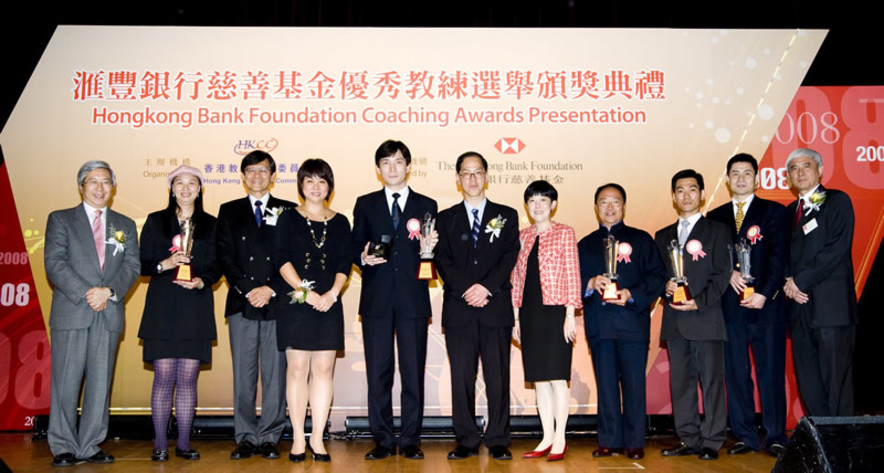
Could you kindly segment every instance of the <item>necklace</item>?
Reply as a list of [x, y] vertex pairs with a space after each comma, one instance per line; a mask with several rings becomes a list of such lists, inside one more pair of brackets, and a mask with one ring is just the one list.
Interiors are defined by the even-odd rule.
[[[312, 222], [310, 218], [305, 214], [305, 219], [307, 223], [311, 236], [312, 241], [315, 248], [320, 249], [323, 247], [326, 241], [327, 231], [327, 216], [323, 216], [323, 229], [321, 238], [317, 241]], [[324, 251], [321, 255], [319, 263], [322, 271], [326, 270], [325, 264], [327, 255]], [[309, 270], [311, 260], [309, 252], [305, 254], [306, 259], [304, 269]]]

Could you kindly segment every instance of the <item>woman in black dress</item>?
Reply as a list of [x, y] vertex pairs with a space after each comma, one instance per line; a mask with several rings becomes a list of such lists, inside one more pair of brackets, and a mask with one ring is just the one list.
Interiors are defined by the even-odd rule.
[[570, 405], [570, 388], [572, 344], [576, 337], [575, 310], [582, 307], [579, 266], [575, 233], [572, 227], [552, 221], [551, 216], [557, 204], [557, 190], [546, 181], [533, 181], [526, 190], [523, 197], [530, 217], [535, 224], [520, 231], [521, 249], [512, 276], [515, 323], [512, 337], [521, 344], [525, 381], [534, 383], [538, 409], [543, 431], [543, 439], [533, 451], [522, 454], [523, 458], [538, 458], [546, 456], [548, 461], [562, 460], [567, 449], [565, 431]]
[[[175, 412], [178, 425], [177, 456], [192, 460], [199, 459], [199, 453], [190, 447], [189, 439], [197, 398], [197, 377], [200, 363], [210, 363], [212, 342], [216, 337], [212, 285], [221, 277], [216, 262], [215, 236], [217, 219], [203, 211], [202, 194], [202, 175], [198, 169], [183, 164], [168, 175], [169, 201], [167, 208], [149, 215], [142, 229], [140, 254], [142, 275], [151, 276], [138, 335], [143, 341], [143, 361], [153, 364], [154, 378], [151, 395], [151, 409], [155, 434], [155, 443], [152, 457], [153, 461], [167, 461], [169, 456], [166, 435], [174, 395]], [[193, 242], [190, 257], [182, 249], [182, 229], [188, 220], [193, 223]], [[186, 273], [189, 267], [190, 278]]]
[[[298, 169], [298, 190], [304, 204], [281, 215], [276, 234], [273, 263], [279, 274], [274, 281], [274, 289], [279, 296], [277, 326], [278, 347], [286, 352], [287, 364], [286, 394], [293, 431], [293, 445], [289, 457], [292, 462], [302, 462], [309, 447], [314, 461], [329, 462], [330, 457], [323, 443], [323, 435], [333, 396], [333, 375], [337, 351], [344, 349], [343, 324], [343, 309], [338, 297], [349, 276], [352, 263], [350, 256], [350, 224], [346, 217], [328, 208], [327, 203], [334, 188], [334, 177], [330, 166], [322, 159], [308, 159]], [[309, 446], [305, 439], [304, 426], [308, 401], [311, 408], [312, 429]]]

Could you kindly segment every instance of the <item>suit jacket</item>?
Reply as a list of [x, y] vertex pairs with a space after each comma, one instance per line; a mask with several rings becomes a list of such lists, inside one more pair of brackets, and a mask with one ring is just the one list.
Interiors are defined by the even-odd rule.
[[[437, 269], [444, 283], [444, 294], [442, 316], [442, 327], [464, 326], [477, 317], [483, 325], [491, 327], [510, 327], [514, 325], [510, 276], [517, 259], [519, 250], [518, 229], [518, 213], [513, 209], [487, 200], [481, 224], [481, 231], [476, 248], [473, 247], [472, 223], [462, 202], [439, 213], [436, 228], [439, 233], [439, 241], [435, 249]], [[477, 308], [467, 305], [462, 296], [467, 289], [478, 282], [492, 293], [489, 303], [484, 308]], [[489, 221], [499, 216], [505, 220], [499, 235], [492, 240], [490, 233], [483, 233]]]
[[[692, 256], [686, 249], [683, 254], [684, 273], [687, 278], [690, 295], [696, 302], [699, 309], [691, 311], [677, 311], [669, 306], [668, 301], [664, 306], [660, 339], [671, 340], [680, 336], [689, 340], [726, 340], [726, 335], [721, 304], [721, 296], [729, 286], [730, 270], [729, 246], [731, 242], [730, 234], [724, 224], [701, 217], [694, 226], [686, 241], [686, 247], [695, 240], [700, 243], [702, 249]], [[678, 222], [659, 230], [654, 237], [671, 277], [673, 273], [667, 248], [672, 240], [677, 240], [677, 230]]]
[[[427, 281], [416, 279], [420, 260], [420, 238], [410, 238], [406, 223], [412, 219], [422, 220], [427, 213], [434, 217], [437, 212], [437, 205], [435, 201], [410, 189], [408, 198], [400, 216], [400, 223], [397, 229], [393, 228], [392, 218], [383, 189], [359, 197], [354, 206], [352, 235], [354, 262], [361, 269], [362, 281], [359, 312], [362, 317], [378, 317], [391, 314], [394, 306], [406, 317], [429, 318], [432, 314]], [[367, 242], [379, 242], [382, 234], [392, 236], [390, 256], [386, 263], [372, 266], [362, 264], [361, 255]]]
[[785, 207], [778, 203], [755, 196], [745, 215], [739, 232], [737, 233], [732, 201], [730, 201], [709, 212], [707, 218], [720, 222], [728, 228], [734, 242], [731, 258], [733, 271], [739, 271], [736, 244], [744, 238], [751, 248], [750, 256], [751, 274], [755, 279], [753, 284], [755, 291], [766, 297], [765, 306], [759, 310], [739, 307], [739, 295], [730, 287], [723, 296], [723, 306], [727, 320], [755, 323], [785, 323], [783, 286], [788, 256], [789, 222]]
[[[217, 258], [221, 270], [229, 285], [226, 303], [225, 316], [242, 313], [245, 318], [257, 320], [268, 320], [276, 318], [273, 312], [274, 304], [270, 303], [261, 308], [255, 308], [244, 298], [248, 293], [257, 287], [269, 285], [273, 274], [271, 262], [276, 224], [273, 219], [267, 220], [258, 228], [250, 198], [246, 196], [223, 204], [220, 208], [218, 218], [217, 249]], [[270, 195], [264, 211], [265, 217], [270, 215], [273, 209], [290, 209], [296, 206], [294, 202], [278, 199]]]
[[[847, 194], [839, 190], [827, 189], [820, 185], [817, 192], [825, 195], [825, 201], [819, 205], [819, 210], [805, 210], [791, 236], [790, 262], [788, 275], [792, 277], [798, 288], [809, 296], [812, 307], [811, 325], [815, 327], [849, 325], [856, 324], [856, 298], [852, 257], [852, 245], [854, 226], [854, 214], [851, 200]], [[788, 206], [787, 215], [794, 219], [797, 208], [797, 201]]]
[[[106, 325], [111, 332], [122, 333], [125, 319], [124, 308], [125, 297], [137, 278], [140, 269], [139, 252], [136, 226], [131, 219], [108, 208], [106, 215], [106, 241], [114, 237], [114, 231], [122, 231], [125, 239], [120, 252], [114, 244], [105, 244], [105, 267], [103, 272], [100, 268], [93, 238], [91, 216], [87, 215], [85, 207], [81, 204], [73, 208], [53, 212], [49, 215], [45, 236], [44, 262], [46, 273], [53, 286], [53, 293], [49, 323], [50, 329], [79, 329], [88, 328], [98, 316], [106, 319]], [[85, 301], [85, 293], [92, 287], [109, 287], [114, 291], [117, 301], [108, 300], [106, 310], [96, 314]]]

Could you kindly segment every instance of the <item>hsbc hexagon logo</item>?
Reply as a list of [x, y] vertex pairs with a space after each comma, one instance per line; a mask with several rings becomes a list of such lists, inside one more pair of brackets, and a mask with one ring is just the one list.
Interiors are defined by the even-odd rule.
[[494, 146], [497, 150], [503, 154], [517, 154], [521, 152], [525, 147], [525, 143], [518, 138], [513, 137], [511, 138], [502, 138], [496, 142]]

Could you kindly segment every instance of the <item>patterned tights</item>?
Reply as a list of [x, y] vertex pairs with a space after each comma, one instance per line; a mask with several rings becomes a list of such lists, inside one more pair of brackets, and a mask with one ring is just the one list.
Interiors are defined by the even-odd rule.
[[155, 442], [154, 449], [159, 450], [168, 450], [166, 431], [171, 414], [173, 399], [173, 390], [176, 417], [178, 425], [178, 434], [177, 447], [182, 450], [187, 450], [189, 446], [189, 437], [194, 418], [197, 399], [197, 377], [199, 369], [199, 360], [178, 358], [154, 359], [154, 379], [152, 388], [151, 399], [152, 418], [155, 432]]

